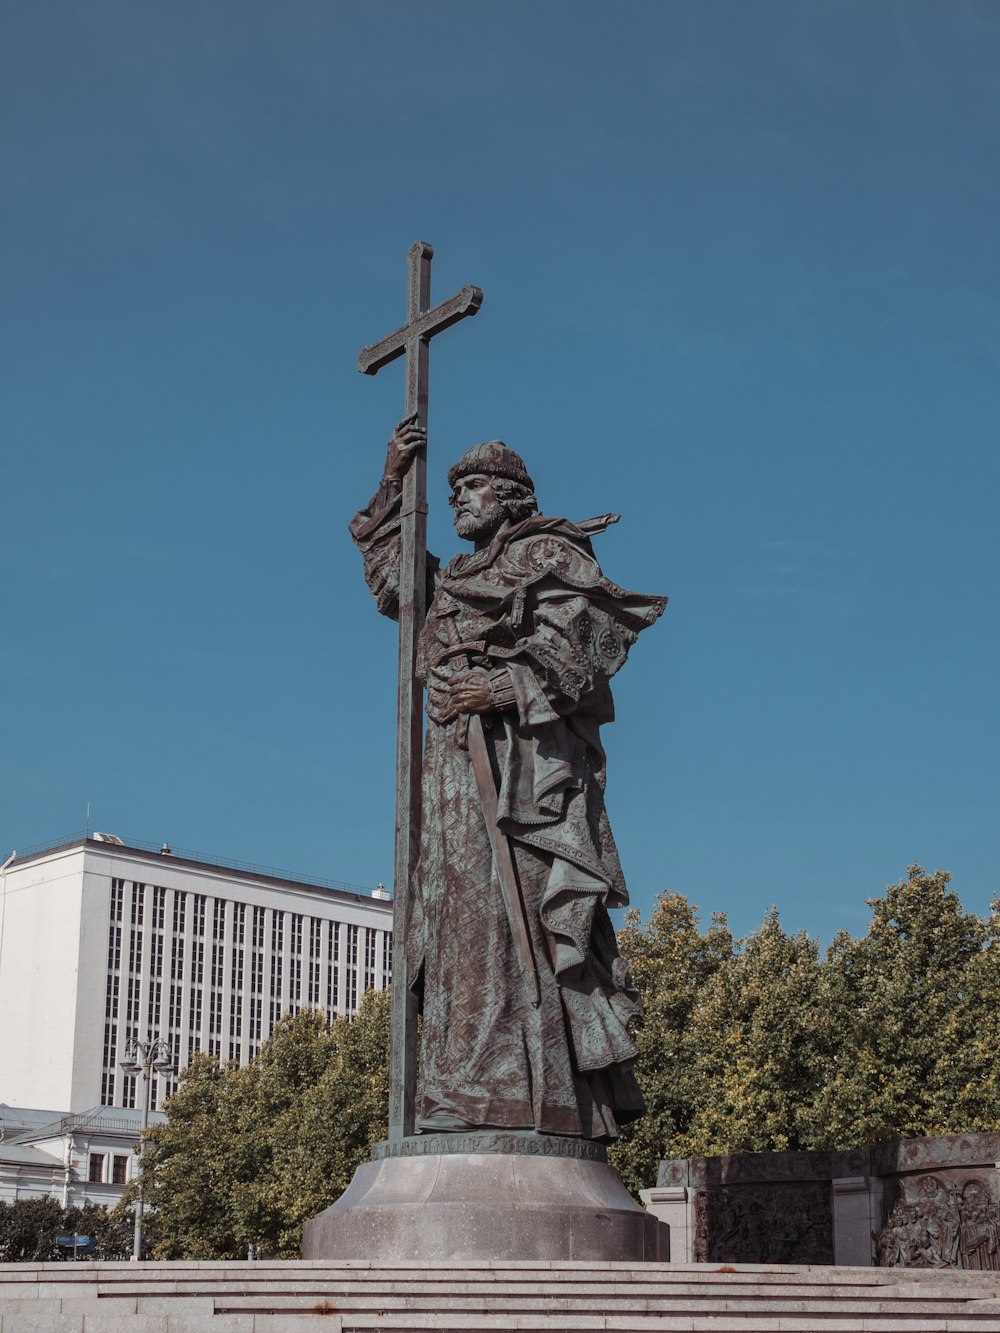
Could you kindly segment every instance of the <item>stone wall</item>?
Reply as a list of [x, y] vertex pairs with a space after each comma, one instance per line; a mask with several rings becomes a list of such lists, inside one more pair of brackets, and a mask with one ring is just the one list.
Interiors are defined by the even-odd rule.
[[749, 1262], [1000, 1270], [1000, 1196], [997, 1167], [1000, 1156], [1000, 1134], [988, 1133], [899, 1141], [841, 1153], [813, 1152], [747, 1154], [661, 1161], [656, 1188], [641, 1192], [647, 1207], [671, 1227], [671, 1251], [674, 1262]]

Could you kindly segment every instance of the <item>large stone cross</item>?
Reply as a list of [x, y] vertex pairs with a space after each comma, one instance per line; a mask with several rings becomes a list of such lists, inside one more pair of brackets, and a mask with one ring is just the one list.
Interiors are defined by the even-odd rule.
[[[389, 1127], [390, 1141], [413, 1133], [416, 1053], [416, 1001], [410, 990], [406, 966], [406, 947], [410, 881], [419, 850], [423, 691], [414, 671], [418, 638], [426, 613], [426, 458], [423, 450], [413, 461], [404, 478], [401, 506], [396, 804]], [[384, 366], [406, 354], [405, 413], [426, 430], [427, 422], [430, 338], [466, 317], [477, 314], [484, 296], [478, 287], [468, 286], [430, 310], [430, 276], [433, 248], [418, 240], [409, 250], [408, 311], [407, 323], [377, 343], [363, 348], [356, 363], [360, 372], [374, 375]]]

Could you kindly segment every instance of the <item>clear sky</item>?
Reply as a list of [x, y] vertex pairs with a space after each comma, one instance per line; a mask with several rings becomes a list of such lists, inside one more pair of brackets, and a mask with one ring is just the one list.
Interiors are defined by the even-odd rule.
[[373, 490], [404, 391], [398, 363], [371, 380], [353, 369], [357, 351], [403, 322], [407, 248], [417, 237], [434, 243], [434, 298], [472, 281], [486, 291], [482, 312], [436, 340], [431, 354], [430, 477], [432, 549], [454, 552], [444, 470], [471, 443], [499, 435], [528, 458], [544, 510], [577, 518], [618, 509], [623, 522], [597, 541], [605, 572], [624, 586], [671, 596], [665, 619], [642, 636], [617, 683], [618, 722], [607, 730], [610, 809], [634, 900], [647, 911], [661, 888], [678, 889], [746, 931], [775, 903], [785, 924], [821, 935], [865, 928], [865, 900], [915, 862], [951, 870], [966, 906], [983, 911], [997, 885], [998, 423], [1000, 416], [1000, 5], [986, 0], [673, 0], [481, 4], [263, 0], [0, 1], [0, 418], [3, 424], [2, 854], [91, 825], [96, 829], [368, 885], [392, 879], [395, 627], [374, 612], [345, 525]]

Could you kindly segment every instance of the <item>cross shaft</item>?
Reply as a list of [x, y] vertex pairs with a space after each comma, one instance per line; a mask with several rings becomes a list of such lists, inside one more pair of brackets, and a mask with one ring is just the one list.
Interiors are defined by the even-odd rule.
[[[417, 1002], [410, 989], [406, 958], [410, 886], [419, 851], [421, 807], [420, 793], [423, 720], [423, 691], [415, 670], [418, 639], [426, 614], [426, 456], [423, 450], [414, 457], [404, 479], [401, 503], [397, 725], [396, 821], [394, 864], [393, 960], [389, 1108], [389, 1138], [396, 1141], [414, 1132]], [[432, 337], [479, 310], [484, 294], [471, 285], [430, 310], [430, 269], [434, 249], [426, 242], [416, 241], [408, 253], [408, 323], [378, 342], [362, 349], [357, 362], [358, 371], [372, 375], [405, 353], [406, 361], [405, 413], [426, 430], [428, 401], [429, 343]]]

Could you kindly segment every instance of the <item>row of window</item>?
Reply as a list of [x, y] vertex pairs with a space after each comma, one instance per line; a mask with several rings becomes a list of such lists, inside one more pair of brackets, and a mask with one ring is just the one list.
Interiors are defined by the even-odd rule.
[[[208, 1018], [207, 1049], [211, 1055], [223, 1055], [223, 996], [229, 990], [228, 1058], [239, 1058], [245, 1026], [251, 1059], [258, 1053], [263, 1035], [265, 907], [251, 906], [249, 958], [245, 952], [248, 904], [232, 903], [231, 950], [226, 951], [226, 900], [182, 891], [173, 892], [173, 936], [169, 953], [169, 987], [164, 995], [166, 889], [137, 883], [130, 884], [131, 929], [122, 925], [127, 909], [125, 880], [113, 879], [111, 897], [101, 1103], [135, 1106], [139, 1081], [116, 1070], [119, 1057], [119, 993], [125, 996], [123, 1042], [156, 1034], [169, 1040], [179, 1066], [181, 1031], [186, 1027], [188, 1051], [201, 1050], [203, 1013]], [[344, 1010], [355, 1012], [360, 992], [376, 986], [377, 930], [271, 908], [269, 1033], [284, 1011], [324, 1005], [331, 1017], [338, 1012], [339, 986], [344, 985]], [[392, 951], [391, 931], [382, 931], [382, 985], [391, 981]], [[151, 1108], [173, 1091], [175, 1081], [161, 1076], [153, 1080]], [[142, 996], [141, 980], [145, 934], [148, 975], [146, 995]], [[189, 907], [191, 941], [184, 940]], [[289, 956], [287, 977], [284, 959], [286, 944]], [[289, 995], [283, 1001], [282, 990], [287, 984]]]
[[[90, 1152], [89, 1159], [88, 1182], [93, 1183], [104, 1183], [123, 1184], [127, 1183], [128, 1167], [128, 1156], [124, 1155]], [[107, 1174], [109, 1155], [110, 1157], [110, 1179]]]

